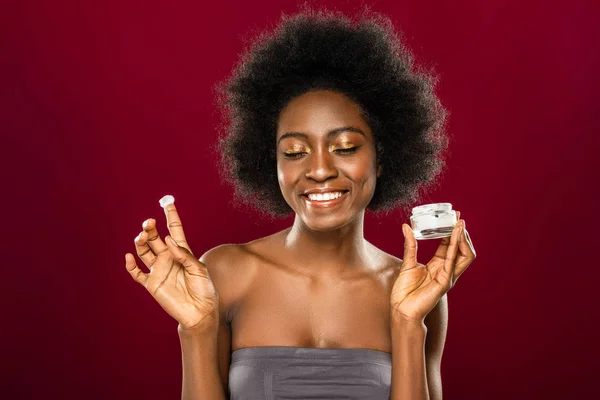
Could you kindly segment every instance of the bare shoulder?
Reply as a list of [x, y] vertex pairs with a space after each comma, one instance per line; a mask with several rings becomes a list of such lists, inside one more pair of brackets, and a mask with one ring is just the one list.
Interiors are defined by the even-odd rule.
[[395, 280], [400, 271], [400, 268], [402, 264], [402, 260], [380, 249], [367, 241], [372, 252], [374, 261], [375, 269], [379, 275], [389, 280]]
[[[243, 298], [251, 282], [256, 269], [256, 263], [252, 254], [247, 248], [247, 244], [224, 244], [215, 247], [205, 252], [199, 259], [206, 267], [219, 297], [219, 306], [221, 310], [226, 313]], [[230, 321], [232, 318], [226, 318]]]
[[215, 265], [220, 269], [232, 267], [231, 261], [233, 261], [243, 257], [244, 253], [244, 244], [222, 244], [207, 251], [198, 259], [209, 268], [209, 274]]

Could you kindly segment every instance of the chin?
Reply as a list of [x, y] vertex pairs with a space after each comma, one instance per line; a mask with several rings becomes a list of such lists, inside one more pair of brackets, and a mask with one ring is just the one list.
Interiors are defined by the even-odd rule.
[[334, 231], [341, 228], [347, 224], [347, 223], [343, 224], [335, 223], [327, 223], [324, 221], [309, 221], [303, 220], [305, 224], [310, 230], [319, 232], [323, 232]]
[[349, 224], [355, 219], [356, 215], [341, 214], [337, 215], [334, 213], [327, 215], [312, 215], [300, 214], [300, 218], [307, 227], [312, 230], [322, 232], [331, 231], [339, 229]]

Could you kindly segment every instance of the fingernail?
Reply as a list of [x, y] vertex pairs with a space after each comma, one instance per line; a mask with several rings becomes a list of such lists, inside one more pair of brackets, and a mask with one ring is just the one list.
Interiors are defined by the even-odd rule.
[[407, 236], [407, 229], [405, 224], [402, 224], [402, 228], [404, 236]]

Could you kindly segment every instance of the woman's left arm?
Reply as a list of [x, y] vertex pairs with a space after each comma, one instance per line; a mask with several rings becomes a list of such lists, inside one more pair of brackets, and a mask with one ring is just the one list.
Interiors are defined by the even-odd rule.
[[417, 263], [417, 242], [408, 225], [403, 224], [405, 239], [404, 258], [392, 290], [390, 302], [392, 350], [392, 371], [391, 400], [442, 400], [441, 361], [447, 329], [448, 313], [446, 293], [453, 287], [459, 277], [475, 259], [476, 254], [471, 240], [464, 226], [464, 220], [459, 220], [449, 237], [443, 238], [433, 258], [427, 265]]
[[426, 373], [429, 392], [429, 398], [432, 400], [442, 400], [441, 361], [445, 343], [448, 324], [448, 306], [447, 295], [444, 295], [434, 309], [429, 313], [425, 319], [426, 331], [425, 353]]
[[405, 395], [413, 396], [418, 393], [418, 398], [434, 400], [442, 400], [441, 360], [444, 347], [447, 329], [448, 313], [447, 297], [445, 294], [436, 306], [426, 317], [423, 324], [413, 322], [392, 316], [392, 380], [391, 399], [406, 399]]

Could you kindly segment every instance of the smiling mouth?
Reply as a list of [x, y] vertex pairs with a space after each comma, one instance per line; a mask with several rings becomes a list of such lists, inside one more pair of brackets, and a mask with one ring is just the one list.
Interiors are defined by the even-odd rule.
[[350, 190], [344, 190], [346, 191], [335, 192], [339, 194], [332, 196], [328, 195], [327, 197], [322, 194], [316, 195], [312, 195], [312, 200], [308, 194], [304, 194], [300, 195], [305, 199], [306, 203], [312, 206], [328, 206], [335, 205], [341, 202], [345, 198], [346, 198]]

